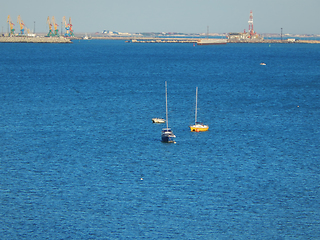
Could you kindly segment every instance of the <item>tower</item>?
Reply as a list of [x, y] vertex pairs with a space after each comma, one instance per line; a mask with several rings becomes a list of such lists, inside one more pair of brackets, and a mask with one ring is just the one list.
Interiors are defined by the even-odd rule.
[[253, 35], [254, 34], [253, 19], [253, 15], [252, 10], [250, 11], [249, 22], [248, 20], [249, 26], [249, 30], [248, 31], [250, 35]]

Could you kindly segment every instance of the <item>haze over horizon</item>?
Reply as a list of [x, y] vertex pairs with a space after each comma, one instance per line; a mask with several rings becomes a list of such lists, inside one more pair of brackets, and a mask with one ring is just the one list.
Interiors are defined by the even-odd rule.
[[248, 30], [249, 11], [253, 11], [254, 30], [258, 33], [279, 33], [283, 27], [283, 34], [320, 34], [320, 17], [318, 13], [320, 6], [320, 0], [308, 0], [296, 2], [285, 0], [227, 0], [223, 1], [213, 0], [201, 0], [197, 2], [189, 0], [139, 0], [135, 1], [123, 0], [112, 1], [108, 0], [74, 0], [64, 1], [60, 0], [52, 1], [44, 0], [40, 2], [36, 0], [14, 0], [1, 3], [0, 14], [0, 24], [3, 32], [7, 32], [7, 18], [9, 14], [18, 34], [19, 31], [17, 19], [19, 14], [25, 25], [33, 32], [35, 24], [36, 32], [48, 32], [47, 17], [55, 17], [60, 32], [63, 15], [67, 19], [71, 18], [74, 32], [100, 32], [105, 30], [134, 33], [139, 32], [171, 32], [194, 33], [206, 33], [209, 25], [209, 33], [243, 32]]

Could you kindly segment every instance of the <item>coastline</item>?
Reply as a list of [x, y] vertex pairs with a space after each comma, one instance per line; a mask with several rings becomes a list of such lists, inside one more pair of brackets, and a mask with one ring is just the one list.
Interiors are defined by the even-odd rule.
[[[204, 38], [175, 37], [170, 38], [160, 37], [93, 37], [90, 39], [95, 40], [124, 40], [128, 42], [143, 43], [196, 43], [201, 39], [206, 39]], [[243, 40], [237, 41], [224, 38], [209, 38], [212, 39], [226, 39], [228, 44], [229, 43], [267, 43], [272, 44], [270, 43], [285, 44], [296, 44], [300, 43], [313, 44], [320, 44], [320, 40], [297, 40], [293, 42], [292, 41], [275, 39], [250, 40]]]
[[[38, 37], [16, 36], [10, 37], [4, 36], [0, 36], [0, 43], [72, 43], [72, 40], [121, 40], [132, 43], [196, 43], [200, 40], [206, 38], [193, 38], [185, 37], [187, 38], [177, 37], [168, 38], [152, 37], [92, 37], [89, 39], [84, 39], [81, 37], [74, 37], [70, 38], [60, 37], [46, 37], [42, 36]], [[228, 43], [257, 43], [280, 44], [320, 44], [320, 40], [298, 40], [294, 41], [274, 39], [249, 40], [232, 40], [224, 38], [209, 38], [212, 39], [226, 39]]]

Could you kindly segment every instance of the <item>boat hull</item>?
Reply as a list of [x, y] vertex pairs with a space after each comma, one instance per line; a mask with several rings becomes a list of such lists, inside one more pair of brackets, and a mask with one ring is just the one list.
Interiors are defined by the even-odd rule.
[[192, 133], [193, 132], [201, 132], [208, 131], [209, 127], [210, 126], [204, 125], [191, 125], [193, 126], [189, 126]]
[[199, 41], [198, 39], [197, 45], [218, 45], [227, 44], [227, 39], [200, 39]]
[[156, 118], [152, 118], [152, 122], [155, 123], [165, 123], [166, 121], [164, 119]]
[[164, 143], [175, 143], [175, 136], [168, 136], [162, 135], [161, 137], [161, 141]]
[[175, 143], [175, 140], [176, 136], [175, 136], [170, 128], [164, 128], [163, 130], [162, 128], [161, 140], [162, 142], [167, 143]]

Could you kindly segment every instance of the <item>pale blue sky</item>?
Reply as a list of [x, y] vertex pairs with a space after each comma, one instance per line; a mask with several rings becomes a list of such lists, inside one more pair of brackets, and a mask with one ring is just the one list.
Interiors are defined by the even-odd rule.
[[0, 26], [3, 32], [7, 32], [7, 16], [10, 15], [16, 30], [19, 30], [17, 20], [18, 14], [29, 29], [33, 31], [35, 21], [36, 32], [48, 32], [48, 27], [46, 22], [48, 16], [55, 17], [56, 21], [60, 26], [63, 16], [71, 17], [74, 31], [84, 33], [99, 32], [106, 30], [125, 32], [173, 32], [196, 33], [206, 33], [208, 25], [210, 33], [242, 32], [244, 29], [248, 30], [249, 10], [253, 10], [254, 24], [254, 30], [258, 33], [280, 33], [283, 27], [283, 33], [304, 34], [320, 34], [320, 0], [89, 0], [57, 0], [53, 1], [41, 0], [13, 0], [7, 1], [1, 0], [0, 9]]

